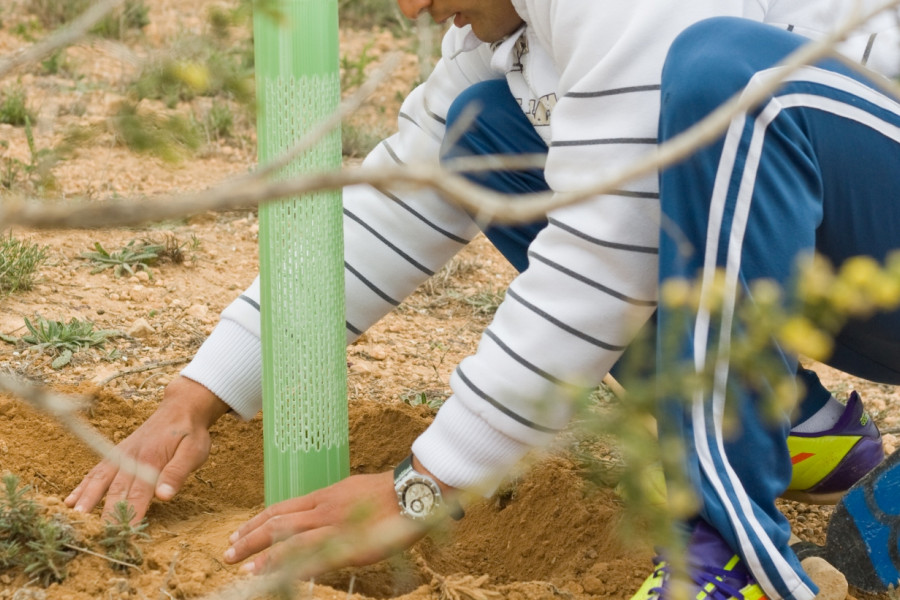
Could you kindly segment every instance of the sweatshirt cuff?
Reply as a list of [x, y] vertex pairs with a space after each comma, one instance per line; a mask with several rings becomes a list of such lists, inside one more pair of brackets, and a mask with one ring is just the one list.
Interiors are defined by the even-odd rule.
[[243, 419], [248, 420], [252, 418], [260, 411], [262, 404], [262, 373], [261, 344], [259, 338], [240, 325], [230, 320], [222, 320], [202, 345], [191, 362], [181, 371], [181, 375], [199, 383], [211, 391]]
[[517, 441], [494, 429], [480, 417], [466, 408], [457, 398], [451, 397], [440, 409], [433, 423], [413, 444], [412, 452], [425, 468], [447, 485], [487, 496], [491, 495], [499, 485], [503, 478], [532, 447]]

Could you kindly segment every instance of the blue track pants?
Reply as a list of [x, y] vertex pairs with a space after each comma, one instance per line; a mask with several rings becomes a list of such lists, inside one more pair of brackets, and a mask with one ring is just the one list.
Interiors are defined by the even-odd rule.
[[[747, 291], [748, 282], [766, 277], [788, 285], [798, 257], [818, 251], [837, 264], [854, 255], [867, 255], [880, 260], [900, 245], [900, 105], [881, 94], [864, 78], [836, 61], [794, 72], [774, 95], [747, 116], [734, 119], [724, 137], [661, 175], [662, 211], [696, 249], [682, 255], [673, 239], [662, 233], [660, 251], [660, 277], [694, 277], [719, 267], [726, 271], [726, 304], [723, 316], [717, 318], [701, 312], [684, 332], [685, 358], [699, 364], [713, 360], [722, 384], [673, 409], [678, 413], [670, 434], [682, 436], [689, 449], [689, 473], [702, 494], [702, 515], [742, 555], [770, 598], [812, 598], [814, 590], [788, 547], [789, 525], [775, 506], [775, 500], [791, 479], [791, 464], [785, 441], [789, 427], [786, 417], [779, 425], [762, 418], [756, 399], [729, 369], [727, 353], [716, 354], [740, 333], [730, 323], [728, 291]], [[663, 74], [660, 137], [664, 141], [691, 126], [802, 44], [801, 37], [750, 21], [723, 18], [706, 21], [689, 28], [673, 43]], [[831, 365], [857, 376], [886, 383], [900, 383], [900, 312], [849, 323], [838, 337]], [[725, 410], [735, 410], [741, 424], [736, 435], [723, 436], [722, 417]], [[785, 373], [795, 372], [797, 358], [775, 347]], [[665, 329], [674, 317], [662, 306], [659, 311], [660, 329]]]

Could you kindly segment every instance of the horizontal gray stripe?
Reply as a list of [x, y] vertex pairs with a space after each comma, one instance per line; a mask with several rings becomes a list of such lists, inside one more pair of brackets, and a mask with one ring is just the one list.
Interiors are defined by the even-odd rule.
[[384, 300], [394, 306], [398, 306], [400, 302], [394, 299], [389, 296], [367, 279], [358, 271], [351, 266], [345, 260], [344, 267], [355, 276], [365, 285]]
[[531, 421], [519, 415], [489, 396], [483, 391], [474, 385], [464, 374], [461, 367], [457, 367], [456, 373], [467, 386], [477, 395], [486, 401], [506, 415], [518, 422], [532, 429], [546, 433], [555, 434], [562, 430], [545, 427]]
[[638, 306], [656, 306], [657, 302], [653, 300], [643, 300], [632, 298], [622, 293], [612, 289], [586, 277], [551, 260], [532, 251], [528, 251], [529, 258], [533, 258], [570, 277], [604, 293], [627, 303]]
[[657, 192], [645, 192], [641, 191], [619, 190], [613, 190], [607, 193], [607, 195], [614, 195], [623, 197], [627, 197], [649, 199], [654, 199], [658, 200], [661, 195]]
[[553, 218], [549, 218], [548, 223], [582, 239], [599, 246], [625, 251], [650, 254], [658, 254], [658, 248], [618, 243], [602, 240], [589, 235], [566, 224], [560, 222]]
[[369, 225], [346, 208], [343, 211], [346, 216], [357, 223], [410, 264], [428, 276], [432, 276], [434, 272], [403, 251]]
[[400, 165], [404, 165], [405, 164], [398, 156], [390, 145], [387, 140], [383, 140], [382, 144], [385, 148], [391, 157], [394, 161], [396, 163]]
[[618, 88], [593, 92], [569, 92], [565, 97], [576, 98], [593, 98], [618, 95], [653, 91], [656, 92], [662, 88], [658, 83], [651, 85], [644, 85]]
[[469, 240], [456, 235], [434, 223], [401, 200], [400, 198], [382, 189], [378, 189], [377, 191], [398, 204], [402, 208], [433, 229], [449, 239], [464, 245], [469, 243]]
[[657, 145], [657, 138], [608, 138], [606, 139], [596, 139], [574, 140], [555, 141], [551, 142], [551, 147], [562, 147], [580, 146], [603, 145], [628, 144], [648, 144]]
[[446, 120], [430, 110], [426, 103], [424, 108], [427, 115], [442, 125], [446, 125]]
[[626, 347], [611, 344], [588, 335], [564, 323], [532, 304], [527, 302], [510, 288], [506, 292], [506, 298], [511, 297], [522, 305], [541, 317], [572, 335], [591, 344], [604, 349], [614, 351], [622, 351]]
[[401, 111], [401, 112], [398, 113], [398, 117], [406, 120], [413, 124], [420, 129], [422, 129], [422, 127], [409, 115]]
[[516, 353], [497, 336], [493, 331], [489, 328], [484, 331], [484, 334], [496, 343], [503, 351], [517, 362], [541, 377], [559, 386], [572, 385], [553, 376], [525, 359], [520, 355]]
[[242, 294], [238, 298], [246, 302], [256, 309], [258, 312], [260, 309], [260, 304], [251, 298], [247, 296]]

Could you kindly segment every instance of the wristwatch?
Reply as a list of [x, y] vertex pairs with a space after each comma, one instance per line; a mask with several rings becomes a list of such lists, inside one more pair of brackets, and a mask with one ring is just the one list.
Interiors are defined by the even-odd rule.
[[434, 479], [415, 470], [412, 463], [412, 455], [408, 455], [394, 470], [394, 485], [402, 515], [420, 521], [426, 520], [438, 514], [443, 507], [454, 520], [460, 520], [464, 515], [464, 511], [458, 503], [446, 501], [443, 497], [440, 487]]

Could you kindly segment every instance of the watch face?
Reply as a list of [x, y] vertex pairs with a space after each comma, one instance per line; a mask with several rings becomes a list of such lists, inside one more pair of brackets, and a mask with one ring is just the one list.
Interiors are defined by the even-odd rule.
[[434, 489], [428, 483], [420, 481], [413, 481], [404, 489], [402, 503], [409, 515], [415, 518], [422, 518], [431, 514], [435, 507], [435, 500], [436, 494]]

